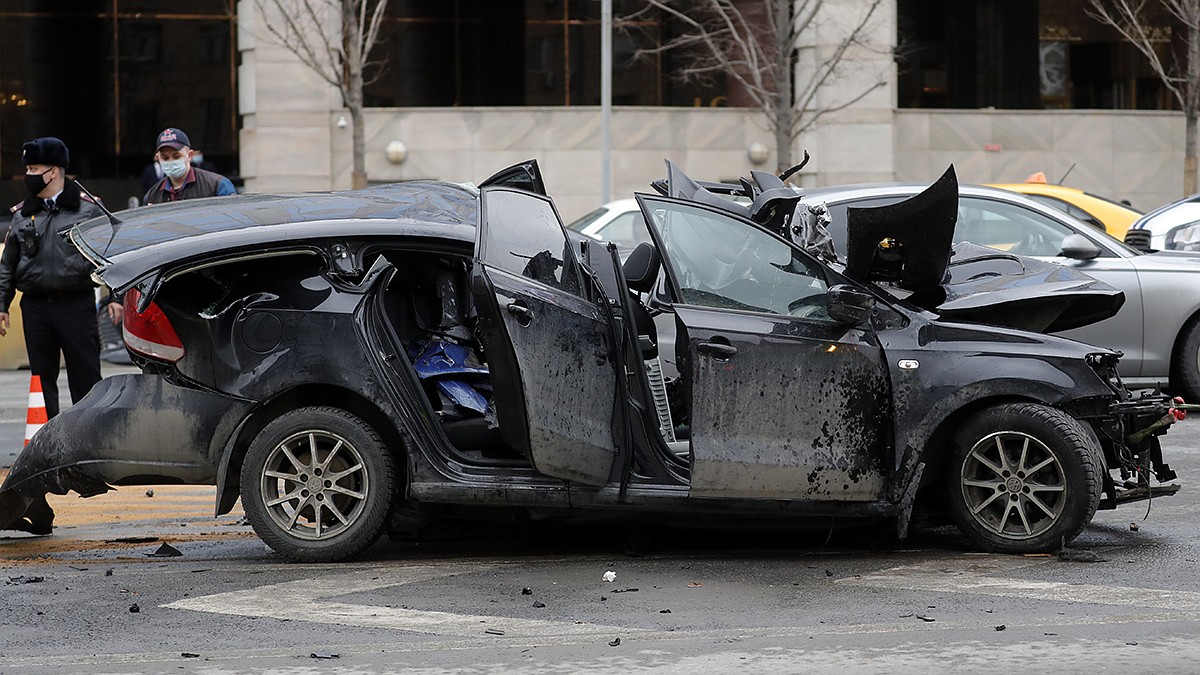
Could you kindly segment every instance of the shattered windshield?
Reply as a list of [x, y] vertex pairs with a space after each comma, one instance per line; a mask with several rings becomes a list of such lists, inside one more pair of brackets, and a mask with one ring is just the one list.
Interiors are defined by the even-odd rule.
[[664, 255], [679, 286], [683, 302], [693, 305], [794, 316], [827, 319], [827, 284], [823, 269], [794, 247], [758, 228], [724, 215], [690, 205], [645, 198], [650, 219], [664, 246]]

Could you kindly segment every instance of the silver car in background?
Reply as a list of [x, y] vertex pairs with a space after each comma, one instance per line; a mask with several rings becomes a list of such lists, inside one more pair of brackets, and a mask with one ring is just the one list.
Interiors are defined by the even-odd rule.
[[[1118, 372], [1130, 387], [1168, 386], [1189, 401], [1200, 401], [1200, 252], [1159, 251], [1145, 254], [1066, 214], [1007, 190], [960, 184], [960, 201], [954, 241], [966, 241], [1074, 268], [1125, 292], [1126, 301], [1116, 316], [1085, 327], [1061, 332], [1063, 336], [1124, 352]], [[846, 208], [871, 207], [894, 203], [915, 195], [928, 186], [919, 184], [881, 184], [828, 187], [809, 190], [804, 195], [799, 209], [824, 203], [828, 207], [832, 221], [828, 226], [840, 255], [846, 250]]]

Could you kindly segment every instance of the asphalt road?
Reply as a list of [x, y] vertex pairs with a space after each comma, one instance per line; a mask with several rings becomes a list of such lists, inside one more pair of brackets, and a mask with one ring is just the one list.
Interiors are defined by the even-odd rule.
[[[117, 495], [56, 501], [62, 526], [52, 538], [0, 537], [0, 672], [354, 672], [457, 673], [802, 672], [1197, 672], [1200, 661], [1200, 527], [1200, 420], [1187, 420], [1166, 436], [1166, 456], [1186, 488], [1170, 499], [1100, 513], [1066, 557], [972, 554], [949, 529], [923, 530], [898, 543], [885, 527], [782, 533], [666, 529], [649, 524], [630, 530], [589, 526], [498, 532], [425, 544], [381, 542], [362, 561], [329, 565], [288, 565], [266, 550], [236, 515], [211, 518], [211, 491], [201, 488], [124, 489]], [[177, 548], [180, 557], [149, 558], [165, 541]], [[5, 391], [0, 402], [5, 419], [12, 415]], [[119, 537], [153, 538], [145, 543], [110, 541]]]

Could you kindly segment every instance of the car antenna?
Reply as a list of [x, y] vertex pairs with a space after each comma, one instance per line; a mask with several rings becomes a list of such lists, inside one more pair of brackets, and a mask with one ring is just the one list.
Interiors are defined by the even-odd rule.
[[1057, 184], [1062, 185], [1066, 178], [1071, 172], [1075, 167], [1077, 163], [1073, 162], [1071, 166], [1068, 169], [1063, 175], [1057, 183]]
[[805, 149], [803, 152], [804, 156], [801, 163], [788, 169], [778, 176], [781, 181], [785, 181], [797, 172], [804, 168], [810, 160], [810, 153]]
[[104, 204], [89, 191], [76, 179], [72, 179], [72, 182], [96, 204], [108, 218], [111, 225], [115, 226], [119, 225], [123, 222], [115, 216]]

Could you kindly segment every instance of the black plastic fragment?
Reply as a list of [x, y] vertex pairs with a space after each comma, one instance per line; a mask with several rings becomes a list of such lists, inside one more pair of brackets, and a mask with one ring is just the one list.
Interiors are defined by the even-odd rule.
[[171, 557], [180, 557], [184, 554], [164, 541], [154, 553], [144, 554], [148, 557], [164, 558]]
[[159, 541], [159, 537], [140, 536], [142, 537], [134, 536], [129, 537], [122, 537], [105, 541], [108, 543], [131, 543], [133, 544], [148, 543]]
[[33, 583], [41, 583], [45, 580], [43, 576], [27, 576], [29, 577], [23, 576], [11, 577], [8, 578], [7, 585], [30, 584]]

